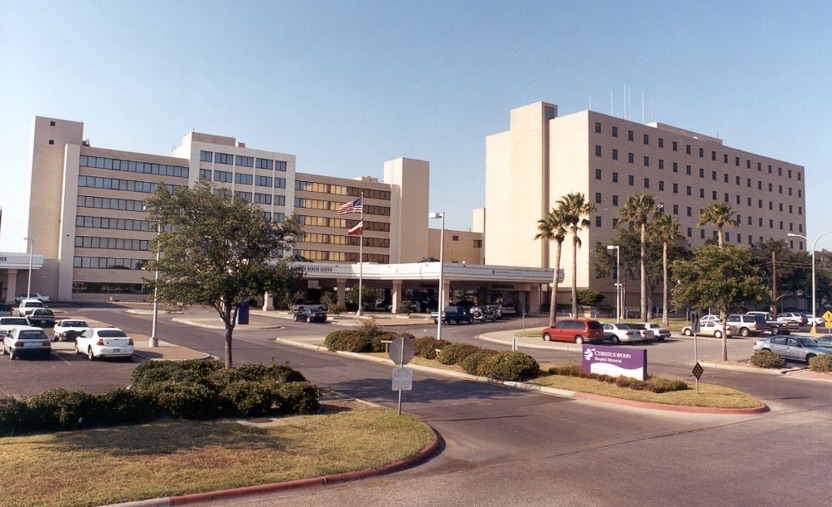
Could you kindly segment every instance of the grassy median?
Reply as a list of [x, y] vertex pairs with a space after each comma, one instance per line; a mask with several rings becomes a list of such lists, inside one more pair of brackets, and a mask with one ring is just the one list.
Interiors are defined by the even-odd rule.
[[367, 408], [322, 415], [286, 417], [274, 426], [253, 427], [229, 420], [210, 422], [182, 421], [6, 438], [0, 439], [0, 470], [4, 471], [3, 485], [0, 489], [0, 506], [92, 506], [273, 483], [377, 467], [414, 455], [431, 443], [431, 429], [414, 417], [384, 408]]

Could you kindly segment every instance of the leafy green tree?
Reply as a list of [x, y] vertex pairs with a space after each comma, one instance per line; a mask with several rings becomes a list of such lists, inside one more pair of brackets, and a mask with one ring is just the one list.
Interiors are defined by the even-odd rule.
[[578, 292], [578, 299], [579, 303], [583, 306], [587, 306], [594, 307], [601, 303], [605, 299], [604, 295], [596, 291], [592, 290], [582, 290]]
[[716, 201], [701, 209], [698, 224], [699, 228], [708, 224], [712, 224], [716, 226], [718, 231], [718, 245], [722, 248], [724, 239], [723, 236], [723, 227], [726, 225], [733, 227], [737, 226], [736, 213], [728, 202]]
[[[361, 284], [361, 302], [364, 307], [364, 309], [373, 307], [378, 296], [378, 290], [365, 284]], [[346, 289], [345, 296], [345, 300], [349, 307], [357, 309], [359, 304], [359, 283], [355, 283]]]
[[[693, 258], [689, 260], [678, 260], [673, 263], [673, 278], [678, 281], [672, 292], [672, 301], [675, 308], [691, 307], [696, 308], [714, 307], [718, 309], [723, 320], [732, 308], [737, 308], [752, 304], [758, 304], [770, 301], [769, 294], [756, 266], [752, 265], [752, 256], [749, 248], [730, 245], [721, 247], [707, 246], [695, 250]], [[722, 345], [722, 360], [727, 362], [727, 338], [723, 332]]]
[[158, 284], [159, 301], [185, 306], [197, 303], [208, 304], [216, 310], [225, 326], [225, 367], [233, 366], [232, 341], [239, 305], [261, 295], [265, 291], [279, 293], [302, 276], [282, 254], [292, 248], [295, 240], [302, 232], [300, 220], [294, 215], [281, 224], [266, 220], [260, 208], [248, 202], [235, 198], [226, 190], [213, 188], [209, 182], [201, 180], [192, 188], [180, 188], [173, 191], [162, 183], [146, 202], [150, 221], [165, 225], [165, 229], [154, 240], [153, 249], [160, 248], [160, 260], [148, 263], [146, 270], [153, 271], [158, 270], [163, 277]]
[[662, 276], [663, 284], [662, 325], [668, 325], [668, 305], [669, 295], [668, 272], [668, 251], [670, 243], [675, 239], [682, 237], [680, 231], [680, 225], [678, 219], [666, 214], [660, 214], [651, 225], [651, 235], [657, 238], [662, 243]]
[[576, 317], [578, 304], [577, 291], [577, 250], [581, 245], [579, 234], [583, 229], [590, 227], [590, 221], [587, 217], [595, 210], [595, 205], [587, 201], [583, 193], [578, 192], [576, 193], [570, 193], [560, 198], [556, 203], [565, 221], [565, 226], [572, 238], [572, 283], [571, 287], [572, 307], [572, 315]]
[[548, 243], [550, 241], [554, 241], [556, 245], [554, 269], [549, 315], [549, 325], [554, 326], [556, 322], [556, 308], [557, 296], [559, 285], [559, 276], [562, 245], [568, 233], [566, 227], [567, 223], [562, 210], [555, 207], [541, 219], [538, 222], [538, 234], [535, 235], [534, 239], [541, 239]]
[[619, 216], [624, 220], [619, 222], [619, 226], [623, 223], [632, 223], [639, 226], [640, 230], [640, 278], [641, 282], [640, 293], [640, 315], [642, 319], [650, 319], [649, 308], [647, 301], [648, 294], [647, 287], [646, 249], [647, 245], [647, 226], [651, 214], [655, 214], [657, 210], [657, 205], [655, 196], [643, 193], [630, 196], [623, 206], [619, 210]]
[[[764, 242], [754, 243], [750, 248], [754, 263], [758, 268], [765, 283], [773, 293], [775, 268], [773, 263], [776, 263], [776, 282], [778, 299], [789, 296], [804, 297], [811, 302], [811, 256], [806, 251], [792, 251], [784, 240], [769, 240]], [[776, 302], [770, 310], [774, 313], [778, 312]]]

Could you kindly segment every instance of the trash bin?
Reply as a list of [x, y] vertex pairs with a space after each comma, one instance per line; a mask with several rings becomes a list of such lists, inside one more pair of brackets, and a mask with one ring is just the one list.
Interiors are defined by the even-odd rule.
[[240, 303], [238, 307], [237, 324], [242, 325], [249, 325], [249, 301], [245, 301], [247, 302]]

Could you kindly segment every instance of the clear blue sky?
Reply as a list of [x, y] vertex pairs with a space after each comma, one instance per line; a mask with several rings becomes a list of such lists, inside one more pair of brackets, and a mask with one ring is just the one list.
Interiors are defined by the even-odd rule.
[[[658, 121], [722, 138], [727, 145], [806, 166], [808, 237], [832, 230], [828, 161], [832, 160], [830, 89], [832, 78], [832, 2], [738, 1], [416, 1], [76, 1], [0, 0], [0, 204], [3, 208], [0, 250], [24, 250], [30, 125], [35, 115], [82, 121], [93, 146], [166, 155], [190, 130], [233, 136], [251, 147], [297, 154], [298, 171], [353, 178], [364, 175], [381, 177], [384, 161], [401, 156], [431, 161], [431, 211], [447, 211], [447, 228], [466, 230], [472, 226], [472, 209], [484, 206], [484, 137], [508, 129], [508, 110], [537, 101], [556, 103], [562, 115], [591, 108], [609, 114], [611, 91], [614, 115], [622, 117], [625, 86], [631, 93], [630, 119], [641, 122], [643, 93], [646, 122]], [[832, 234], [817, 245], [832, 247]]]

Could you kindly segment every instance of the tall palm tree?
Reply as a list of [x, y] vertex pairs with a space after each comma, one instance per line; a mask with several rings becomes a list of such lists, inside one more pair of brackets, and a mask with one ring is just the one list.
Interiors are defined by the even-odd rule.
[[723, 225], [734, 227], [738, 225], [736, 218], [737, 214], [729, 203], [725, 202], [713, 202], [701, 210], [697, 226], [701, 227], [708, 224], [712, 224], [716, 226], [718, 231], [718, 244], [720, 248], [723, 246]]
[[573, 255], [572, 260], [572, 285], [571, 289], [572, 303], [572, 315], [577, 317], [577, 249], [581, 246], [581, 241], [578, 235], [584, 227], [588, 228], [590, 224], [588, 217], [591, 213], [595, 211], [595, 205], [587, 201], [583, 193], [578, 192], [576, 193], [570, 193], [560, 198], [557, 202], [557, 207], [563, 214], [566, 223], [566, 227], [572, 236]]
[[[621, 218], [628, 223], [632, 222], [640, 227], [640, 277], [641, 275], [640, 315], [642, 319], [648, 319], [647, 289], [646, 266], [646, 253], [647, 225], [651, 214], [655, 214], [657, 209], [657, 205], [655, 196], [648, 194], [636, 194], [629, 197], [625, 204], [620, 208], [618, 213]], [[619, 222], [619, 226], [624, 222]]]
[[568, 233], [563, 213], [558, 209], [554, 208], [538, 222], [538, 233], [534, 239], [541, 239], [547, 242], [552, 241], [556, 242], [556, 249], [549, 316], [549, 325], [554, 326], [556, 322], [556, 303], [559, 284], [559, 273], [562, 245]]
[[662, 325], [668, 325], [668, 303], [669, 295], [668, 272], [668, 246], [674, 239], [682, 237], [680, 231], [680, 224], [677, 218], [664, 214], [660, 214], [653, 223], [651, 229], [658, 239], [662, 242], [663, 248], [662, 256], [663, 268], [663, 296]]

